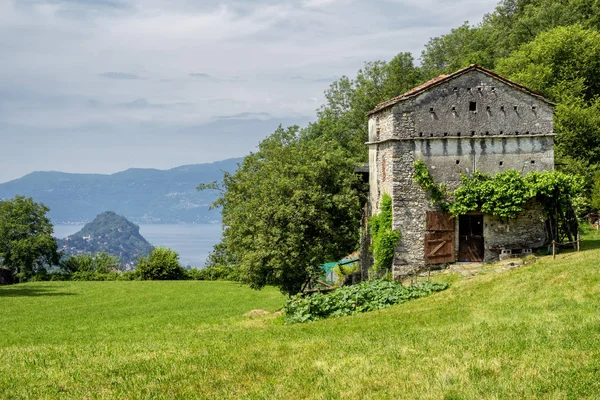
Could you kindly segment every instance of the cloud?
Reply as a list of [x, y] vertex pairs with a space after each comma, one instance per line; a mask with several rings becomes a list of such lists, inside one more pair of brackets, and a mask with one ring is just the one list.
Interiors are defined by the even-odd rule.
[[[178, 153], [189, 154], [188, 164], [243, 154], [242, 145], [249, 151], [257, 140], [273, 131], [271, 122], [300, 118], [303, 122], [313, 119], [329, 83], [344, 75], [353, 76], [365, 61], [390, 59], [399, 52], [410, 51], [417, 59], [428, 38], [445, 33], [465, 20], [479, 21], [485, 12], [493, 11], [496, 0], [202, 0], [0, 0], [0, 59], [11, 61], [0, 64], [0, 125], [4, 148], [10, 148], [0, 160], [0, 174], [15, 174], [28, 168], [21, 155], [30, 151], [36, 154], [36, 169], [60, 169], [75, 172], [84, 168], [101, 172], [111, 167], [112, 152], [119, 139], [99, 147], [98, 138], [130, 135], [157, 152], [133, 151], [129, 158], [120, 153], [124, 163], [137, 166], [163, 162], [158, 154], [162, 146], [170, 150], [161, 156], [176, 163]], [[172, 132], [200, 126], [208, 127], [227, 130], [227, 139], [217, 131], [209, 138], [214, 147], [203, 147], [199, 142], [172, 141]], [[88, 154], [89, 163], [67, 157], [64, 148]], [[248, 137], [244, 124], [252, 124], [255, 133]], [[227, 153], [231, 143], [236, 143], [236, 150]]]
[[123, 80], [131, 80], [142, 79], [139, 75], [131, 73], [115, 72], [106, 72], [99, 74], [99, 75], [105, 78]]
[[204, 73], [190, 73], [189, 76], [196, 78], [210, 79], [211, 77], [211, 75]]

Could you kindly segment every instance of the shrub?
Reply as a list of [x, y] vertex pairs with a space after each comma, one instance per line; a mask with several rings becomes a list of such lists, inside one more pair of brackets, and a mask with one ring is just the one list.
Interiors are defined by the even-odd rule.
[[381, 210], [379, 214], [372, 217], [369, 221], [370, 231], [372, 238], [372, 243], [371, 248], [373, 252], [374, 260], [374, 269], [378, 271], [390, 269], [392, 267], [396, 244], [397, 244], [401, 237], [400, 232], [392, 229], [392, 200], [390, 194], [384, 194], [381, 203]]
[[385, 280], [373, 280], [363, 282], [357, 285], [343, 287], [329, 294], [318, 293], [305, 297], [298, 295], [291, 297], [284, 306], [284, 320], [289, 323], [307, 322], [332, 317], [340, 317], [380, 309], [421, 297], [427, 296], [435, 292], [444, 290], [448, 287], [447, 283], [428, 282], [408, 287], [398, 282]]
[[236, 267], [230, 266], [224, 266], [218, 265], [216, 266], [210, 266], [200, 269], [190, 269], [185, 271], [186, 278], [193, 280], [203, 280], [214, 281], [218, 280], [235, 281], [240, 281], [240, 275], [239, 271]]
[[146, 257], [140, 257], [135, 270], [139, 275], [142, 280], [171, 280], [184, 279], [186, 274], [179, 262], [179, 254], [172, 249], [161, 247], [157, 247]]

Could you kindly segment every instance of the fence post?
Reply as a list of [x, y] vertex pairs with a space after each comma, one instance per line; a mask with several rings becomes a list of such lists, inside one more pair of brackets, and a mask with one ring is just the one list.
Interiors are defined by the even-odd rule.
[[577, 252], [581, 251], [580, 250], [580, 234], [578, 231], [577, 236]]
[[553, 259], [556, 259], [556, 243], [553, 239], [552, 244], [552, 251]]

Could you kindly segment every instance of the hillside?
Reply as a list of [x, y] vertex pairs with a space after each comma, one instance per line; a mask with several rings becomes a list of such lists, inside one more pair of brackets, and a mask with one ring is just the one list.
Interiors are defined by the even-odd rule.
[[42, 202], [51, 208], [50, 214], [53, 224], [78, 223], [90, 222], [96, 215], [106, 210], [112, 210], [137, 223], [207, 223], [220, 221], [219, 210], [208, 210], [209, 206], [216, 198], [214, 191], [197, 192], [196, 188], [199, 183], [222, 179], [222, 171], [234, 172], [240, 159], [229, 159], [213, 163], [183, 166], [167, 170], [145, 169], [131, 169], [110, 175], [92, 174], [76, 174], [57, 172], [34, 172], [16, 180], [0, 184], [0, 199], [8, 199], [18, 194], [32, 197], [35, 201]]
[[66, 254], [73, 255], [83, 253], [94, 253], [103, 251], [115, 256], [120, 257], [123, 265], [131, 267], [138, 257], [148, 255], [152, 250], [152, 245], [143, 238], [140, 234], [138, 226], [129, 221], [125, 218], [110, 211], [99, 214], [92, 222], [85, 225], [82, 230], [64, 239], [57, 239], [58, 247]]
[[[273, 287], [257, 292], [233, 283], [192, 281], [166, 282], [62, 282], [32, 283], [0, 288], [3, 306], [0, 310], [0, 357], [5, 361], [0, 368], [0, 397], [9, 398], [116, 398], [259, 398], [280, 399], [358, 398], [397, 399], [599, 398], [600, 342], [600, 271], [598, 264], [600, 234], [584, 243], [584, 251], [539, 259], [537, 263], [506, 271], [484, 268], [472, 279], [447, 273], [436, 277], [453, 282], [450, 290], [381, 311], [299, 325], [280, 325], [272, 315], [285, 300]], [[244, 316], [254, 308], [272, 312], [265, 316]]]

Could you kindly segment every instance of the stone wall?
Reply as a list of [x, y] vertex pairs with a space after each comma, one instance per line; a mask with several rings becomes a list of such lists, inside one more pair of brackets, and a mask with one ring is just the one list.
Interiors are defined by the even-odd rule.
[[492, 261], [497, 260], [499, 256], [500, 248], [530, 248], [535, 249], [540, 248], [546, 245], [548, 240], [545, 224], [546, 219], [542, 205], [537, 202], [533, 201], [528, 203], [524, 211], [517, 218], [506, 221], [502, 221], [495, 217], [488, 215], [484, 215], [484, 238], [485, 246], [484, 261]]

